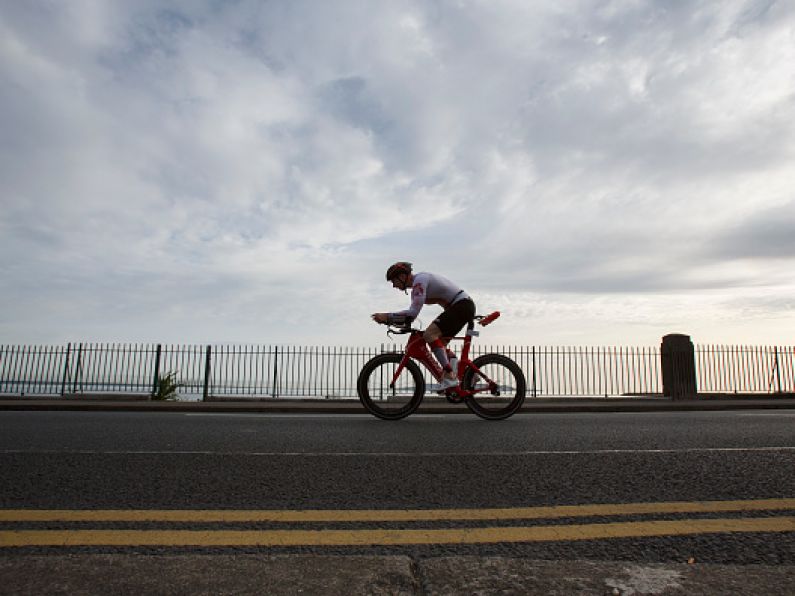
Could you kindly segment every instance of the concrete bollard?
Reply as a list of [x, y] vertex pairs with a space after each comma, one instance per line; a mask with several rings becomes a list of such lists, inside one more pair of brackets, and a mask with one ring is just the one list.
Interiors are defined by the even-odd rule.
[[695, 363], [695, 351], [690, 336], [682, 334], [668, 334], [662, 338], [661, 351], [661, 361], [664, 395], [676, 399], [696, 398], [697, 394], [697, 387]]

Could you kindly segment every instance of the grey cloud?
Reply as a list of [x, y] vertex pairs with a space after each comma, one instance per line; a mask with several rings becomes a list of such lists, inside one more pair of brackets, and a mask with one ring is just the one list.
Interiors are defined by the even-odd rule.
[[793, 9], [790, 3], [777, 0], [756, 0], [747, 2], [745, 9], [738, 14], [730, 30], [731, 34], [741, 36], [751, 27], [760, 25], [775, 19], [786, 16], [787, 11], [791, 13]]
[[366, 79], [360, 77], [345, 77], [325, 84], [321, 89], [319, 95], [324, 108], [328, 109], [332, 114], [358, 128], [373, 132], [377, 135], [382, 135], [390, 125], [390, 121], [377, 99], [369, 92]]
[[767, 209], [754, 213], [717, 234], [712, 243], [712, 248], [709, 252], [710, 256], [735, 259], [795, 259], [795, 200], [775, 208]]

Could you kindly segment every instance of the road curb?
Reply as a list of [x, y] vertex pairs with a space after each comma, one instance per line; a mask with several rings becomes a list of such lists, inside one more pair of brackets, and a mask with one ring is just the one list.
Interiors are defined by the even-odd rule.
[[[50, 399], [28, 398], [0, 399], [0, 411], [64, 411], [189, 412], [302, 414], [356, 414], [369, 415], [356, 400], [290, 400], [286, 399], [190, 402], [180, 401], [160, 401], [112, 399], [82, 399], [72, 398]], [[761, 397], [725, 398], [710, 397], [705, 399], [673, 400], [663, 398], [595, 399], [562, 398], [558, 399], [528, 399], [520, 411], [531, 413], [655, 412], [711, 411], [753, 409], [795, 409], [795, 398], [786, 397], [776, 398]], [[451, 404], [435, 398], [426, 398], [417, 413], [440, 414], [470, 413], [466, 406], [459, 404]]]

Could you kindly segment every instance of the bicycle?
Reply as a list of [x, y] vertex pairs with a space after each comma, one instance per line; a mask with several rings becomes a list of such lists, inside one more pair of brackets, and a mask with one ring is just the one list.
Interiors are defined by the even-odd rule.
[[[396, 420], [404, 418], [415, 412], [422, 402], [427, 386], [418, 362], [426, 368], [436, 381], [441, 381], [444, 372], [424, 340], [422, 330], [411, 328], [410, 324], [402, 327], [389, 326], [388, 334], [410, 334], [405, 351], [379, 354], [367, 362], [362, 369], [357, 380], [357, 391], [361, 402], [370, 413], [379, 418], [387, 420]], [[487, 420], [500, 420], [510, 417], [522, 406], [526, 395], [526, 379], [519, 365], [511, 359], [501, 354], [489, 353], [470, 360], [469, 355], [472, 339], [480, 333], [474, 329], [476, 320], [484, 328], [500, 316], [500, 312], [496, 311], [486, 316], [476, 316], [468, 323], [465, 336], [451, 339], [464, 341], [456, 372], [460, 385], [442, 392], [450, 403], [464, 403], [473, 413]]]

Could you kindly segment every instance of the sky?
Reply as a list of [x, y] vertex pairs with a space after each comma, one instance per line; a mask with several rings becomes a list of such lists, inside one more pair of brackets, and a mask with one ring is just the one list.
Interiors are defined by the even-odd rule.
[[[406, 308], [410, 299], [384, 281], [385, 269], [399, 259], [450, 278], [472, 294], [480, 313], [504, 313], [478, 340], [487, 344], [655, 346], [668, 333], [686, 333], [698, 344], [794, 345], [795, 318], [795, 3], [783, 0], [575, 0], [563, 3], [521, 0], [341, 0], [205, 1], [0, 0], [0, 344], [58, 344], [72, 341], [326, 345], [375, 345], [390, 340], [369, 314]], [[418, 318], [427, 326], [440, 310], [427, 305]]]

